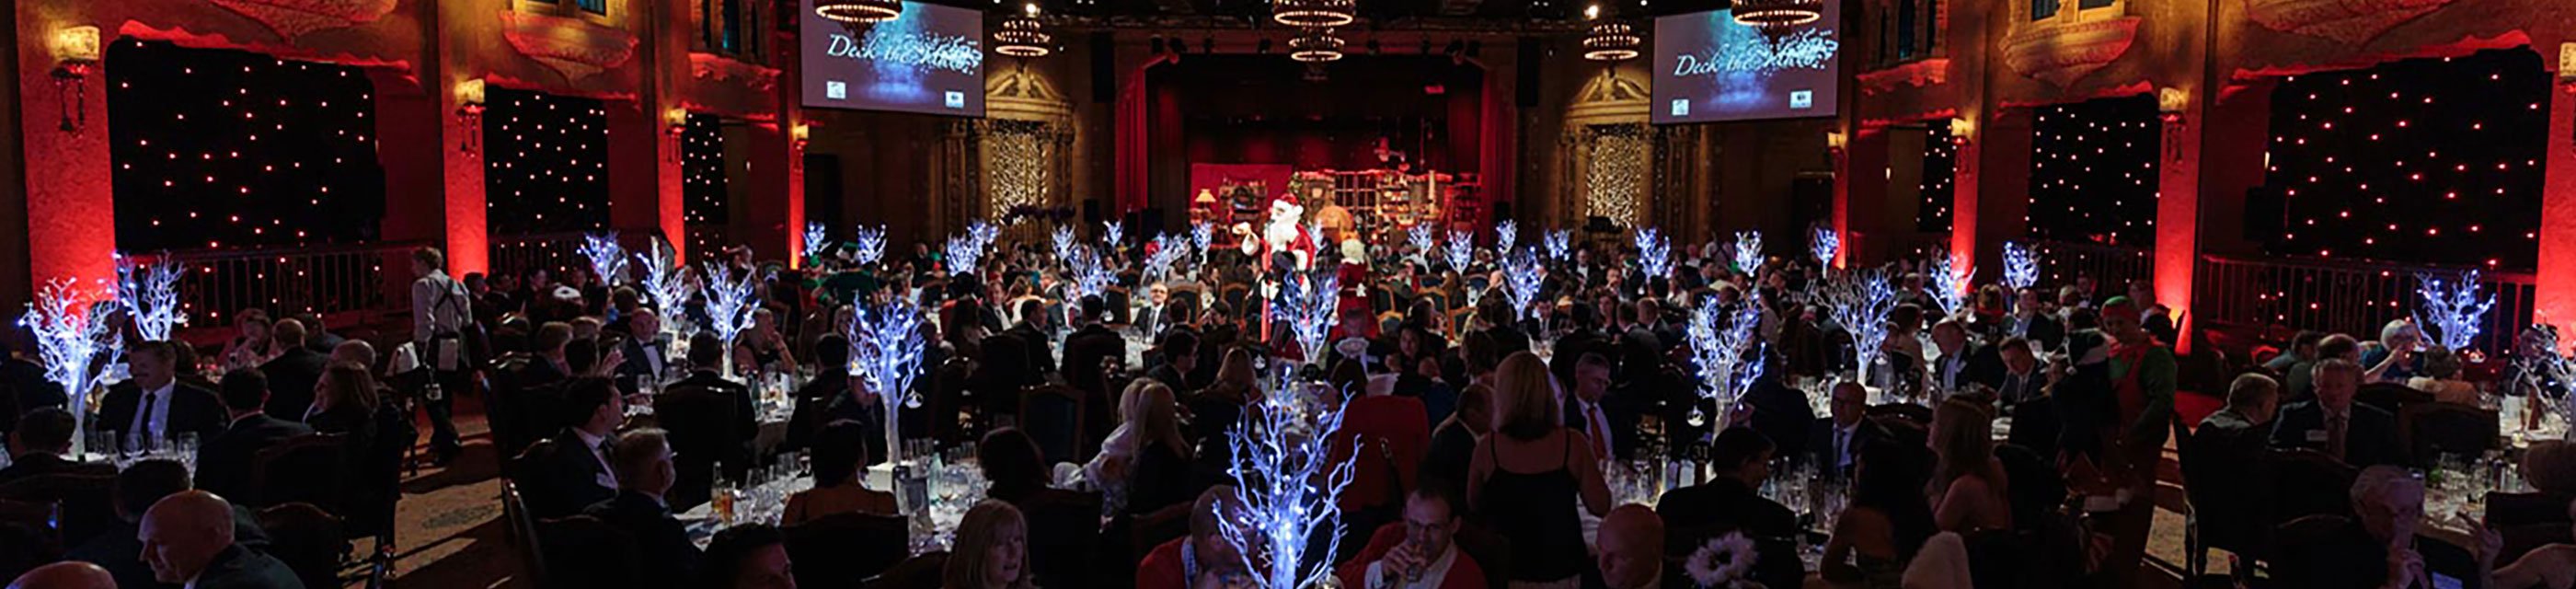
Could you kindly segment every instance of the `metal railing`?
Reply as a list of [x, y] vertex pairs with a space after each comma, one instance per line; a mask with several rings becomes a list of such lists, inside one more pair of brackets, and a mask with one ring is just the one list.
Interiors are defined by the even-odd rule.
[[204, 250], [169, 252], [136, 256], [141, 263], [167, 259], [179, 263], [185, 270], [178, 287], [181, 307], [198, 326], [217, 325], [230, 321], [233, 314], [247, 308], [263, 308], [273, 317], [283, 313], [328, 313], [405, 308], [408, 302], [409, 253], [427, 242], [382, 242], [340, 246], [271, 248], [244, 250]]
[[[2413, 316], [2421, 302], [2416, 293], [2418, 273], [2443, 278], [2455, 278], [2465, 268], [2381, 263], [2272, 258], [2256, 259], [2206, 255], [2197, 264], [2193, 306], [2203, 320], [2257, 326], [2282, 325], [2294, 328], [2346, 333], [2365, 340], [2376, 339], [2382, 326], [2389, 321]], [[2536, 280], [2530, 273], [2481, 273], [2480, 290], [2496, 298], [2472, 347], [2493, 353], [2509, 348], [2514, 337], [2533, 320]]]

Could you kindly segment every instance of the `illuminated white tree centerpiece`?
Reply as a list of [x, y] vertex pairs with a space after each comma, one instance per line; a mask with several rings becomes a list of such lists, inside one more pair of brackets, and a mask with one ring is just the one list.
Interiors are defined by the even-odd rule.
[[145, 340], [164, 341], [171, 339], [176, 327], [187, 323], [187, 314], [180, 308], [177, 286], [185, 270], [165, 254], [151, 263], [137, 263], [133, 257], [120, 254], [116, 256], [116, 299], [134, 323], [137, 334]]
[[[1228, 471], [1237, 482], [1234, 498], [1241, 509], [1220, 518], [1222, 535], [1236, 550], [1257, 586], [1266, 589], [1303, 589], [1328, 585], [1344, 527], [1337, 499], [1351, 481], [1355, 460], [1330, 461], [1328, 440], [1341, 426], [1346, 405], [1298, 385], [1293, 370], [1283, 370], [1276, 390], [1244, 413], [1227, 435], [1232, 456]], [[1309, 539], [1321, 533], [1323, 554], [1308, 559]]]
[[2454, 279], [2439, 278], [2427, 273], [2419, 273], [2417, 293], [2422, 301], [2416, 314], [2416, 322], [2425, 329], [2438, 345], [2451, 350], [2464, 350], [2472, 346], [2476, 337], [2482, 329], [2483, 318], [2497, 300], [2492, 293], [2480, 298], [2480, 272], [2471, 268]]
[[849, 375], [859, 378], [867, 390], [877, 395], [884, 410], [884, 429], [889, 457], [896, 456], [902, 447], [902, 437], [899, 431], [899, 411], [904, 408], [919, 408], [921, 399], [911, 386], [920, 369], [925, 344], [921, 331], [925, 316], [920, 309], [900, 296], [886, 303], [860, 305], [844, 329], [851, 348]]
[[[120, 361], [123, 345], [123, 337], [105, 317], [117, 308], [114, 301], [87, 302], [108, 293], [109, 287], [102, 285], [97, 292], [85, 292], [68, 279], [57, 279], [40, 288], [19, 323], [34, 335], [39, 360], [44, 367], [46, 380], [60, 386], [69, 398], [71, 412], [77, 416], [88, 415], [90, 405], [96, 398], [106, 369]], [[87, 420], [75, 420], [78, 434], [73, 437], [76, 453], [85, 452]]]

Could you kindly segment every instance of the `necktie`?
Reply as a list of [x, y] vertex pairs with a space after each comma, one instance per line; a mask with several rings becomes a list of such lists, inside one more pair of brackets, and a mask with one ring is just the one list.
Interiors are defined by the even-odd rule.
[[155, 425], [153, 417], [160, 402], [161, 397], [158, 393], [146, 392], [144, 403], [139, 409], [135, 429], [134, 443], [139, 446], [157, 438], [159, 432], [155, 431]]
[[614, 450], [614, 440], [604, 439], [598, 444], [598, 451], [604, 463], [603, 466], [608, 467], [612, 472], [615, 459]]
[[2330, 455], [2340, 459], [2345, 458], [2348, 420], [2348, 415], [2338, 414], [2333, 414], [2328, 416], [2327, 425], [2328, 433], [2327, 450]]
[[1605, 460], [1611, 455], [1609, 442], [1600, 412], [1597, 406], [1586, 406], [1587, 435], [1591, 438], [1596, 460]]

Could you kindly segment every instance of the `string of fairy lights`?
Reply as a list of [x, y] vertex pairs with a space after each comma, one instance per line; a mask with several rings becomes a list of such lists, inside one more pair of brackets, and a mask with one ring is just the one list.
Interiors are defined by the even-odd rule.
[[2283, 200], [2280, 226], [2266, 245], [2274, 254], [2527, 269], [2536, 265], [2550, 81], [2537, 53], [2515, 48], [2460, 57], [2404, 60], [2371, 68], [2285, 77], [2273, 92], [2266, 184]]
[[384, 171], [375, 153], [373, 85], [359, 68], [279, 59], [242, 51], [182, 48], [171, 44], [127, 39], [111, 44], [108, 56], [118, 67], [106, 68], [109, 111], [115, 119], [108, 127], [118, 249], [126, 251], [293, 246], [370, 241], [379, 236], [384, 205]]
[[724, 159], [725, 141], [721, 119], [714, 115], [690, 114], [682, 130], [680, 153], [684, 217], [691, 252], [715, 252], [725, 244], [724, 229], [730, 221], [729, 191]]
[[2034, 237], [2046, 240], [2101, 243], [2134, 248], [2151, 248], [2159, 178], [2157, 166], [2161, 129], [2155, 97], [2143, 95], [2101, 99], [2042, 108], [2034, 121], [2032, 140], [2033, 155], [2028, 202], [2029, 227]]
[[1919, 198], [1916, 220], [1917, 230], [1926, 233], [1947, 233], [1952, 231], [1953, 207], [1955, 203], [1955, 173], [1957, 148], [1948, 129], [1942, 125], [1930, 125], [1926, 133], [1918, 188]]
[[498, 236], [604, 230], [608, 219], [607, 141], [606, 110], [600, 100], [498, 88], [488, 89], [485, 119], [485, 171], [487, 212], [491, 231]]

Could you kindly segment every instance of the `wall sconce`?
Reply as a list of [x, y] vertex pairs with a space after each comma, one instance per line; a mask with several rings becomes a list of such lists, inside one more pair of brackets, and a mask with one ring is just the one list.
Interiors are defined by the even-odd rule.
[[1825, 134], [1826, 143], [1830, 153], [1838, 158], [1847, 150], [1849, 135], [1842, 131], [1830, 131]]
[[454, 87], [455, 97], [459, 106], [455, 114], [466, 131], [460, 145], [460, 151], [470, 154], [478, 152], [482, 130], [482, 117], [485, 110], [485, 81], [477, 78], [458, 81]]
[[1963, 146], [1971, 142], [1975, 132], [1976, 125], [1972, 119], [1961, 117], [1953, 117], [1949, 122], [1950, 139], [1954, 145], [1959, 145]]
[[804, 123], [798, 123], [790, 127], [789, 135], [791, 139], [791, 152], [789, 160], [790, 169], [801, 172], [803, 156], [810, 142], [811, 125]]
[[2562, 42], [2559, 48], [2558, 62], [2558, 81], [2560, 88], [2572, 94], [2576, 94], [2576, 42]]
[[2156, 95], [2160, 119], [2164, 122], [2169, 124], [2179, 122], [2187, 111], [2190, 103], [2190, 95], [2187, 91], [2177, 88], [2165, 87], [2158, 90]]
[[86, 77], [101, 59], [100, 31], [98, 27], [85, 25], [55, 29], [48, 41], [48, 46], [58, 65], [51, 73], [61, 105], [61, 119], [59, 127], [60, 131], [78, 134], [86, 125]]

